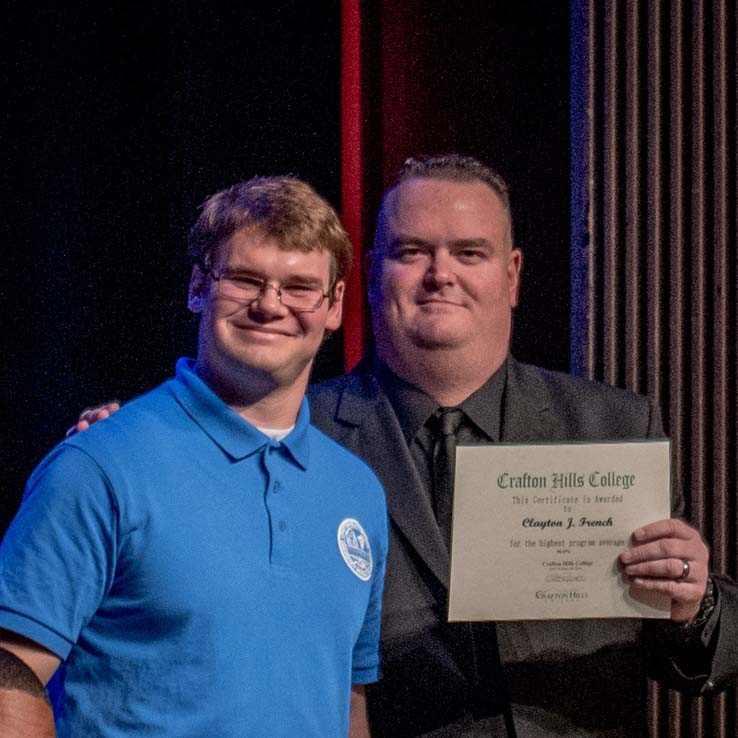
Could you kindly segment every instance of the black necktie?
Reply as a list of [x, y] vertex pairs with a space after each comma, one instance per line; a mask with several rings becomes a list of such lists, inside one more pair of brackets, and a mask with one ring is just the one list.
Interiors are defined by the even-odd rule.
[[433, 449], [433, 482], [436, 518], [446, 545], [450, 549], [452, 508], [455, 466], [456, 434], [463, 418], [463, 412], [457, 408], [445, 408], [441, 407], [434, 413], [435, 425], [435, 435]]
[[[465, 657], [474, 663], [474, 679], [469, 706], [481, 716], [489, 715], [491, 707], [495, 713], [502, 713], [508, 738], [518, 738], [514, 723], [507, 679], [501, 664], [495, 623], [448, 623], [447, 636], [460, 659]], [[433, 485], [436, 519], [447, 547], [450, 552], [452, 510], [455, 472], [455, 461], [457, 434], [465, 415], [460, 408], [439, 407], [428, 424], [433, 434]]]

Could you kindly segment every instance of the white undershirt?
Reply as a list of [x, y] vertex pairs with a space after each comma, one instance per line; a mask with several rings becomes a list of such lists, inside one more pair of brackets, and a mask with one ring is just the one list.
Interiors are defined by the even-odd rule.
[[280, 441], [284, 438], [293, 430], [295, 426], [293, 425], [285, 429], [277, 428], [272, 428], [256, 427], [259, 431], [275, 441]]

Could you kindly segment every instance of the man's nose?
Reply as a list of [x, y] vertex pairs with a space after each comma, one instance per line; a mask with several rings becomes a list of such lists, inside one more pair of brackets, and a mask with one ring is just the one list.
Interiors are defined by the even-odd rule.
[[280, 288], [276, 285], [269, 283], [265, 283], [260, 294], [251, 304], [251, 309], [263, 315], [282, 315], [289, 310], [281, 302]]
[[450, 253], [445, 249], [437, 249], [432, 255], [425, 276], [425, 281], [428, 286], [432, 286], [438, 288], [453, 282], [455, 278], [453, 259]]

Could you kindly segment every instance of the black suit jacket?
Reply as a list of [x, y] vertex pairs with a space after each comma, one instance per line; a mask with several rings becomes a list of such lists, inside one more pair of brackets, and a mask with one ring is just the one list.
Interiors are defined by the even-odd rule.
[[[375, 738], [419, 736], [450, 724], [468, 722], [498, 710], [507, 690], [499, 672], [489, 665], [480, 666], [494, 648], [494, 626], [445, 623], [449, 557], [393, 409], [365, 362], [349, 375], [312, 387], [310, 392], [313, 423], [370, 464], [384, 485], [390, 517], [390, 545], [384, 591], [382, 633], [382, 679], [369, 693], [370, 717]], [[639, 642], [642, 623], [632, 620], [504, 623], [497, 626], [504, 670], [518, 715], [532, 715], [533, 723], [554, 725], [570, 736], [645, 736], [644, 671]], [[658, 408], [647, 398], [622, 390], [509, 360], [500, 438], [509, 442], [645, 438], [663, 435]], [[708, 682], [716, 684], [738, 669], [735, 619], [720, 629], [719, 654]], [[708, 683], [707, 675], [692, 679], [684, 677], [663, 648], [653, 648], [653, 671], [683, 688], [698, 690]], [[725, 595], [720, 597], [736, 603], [736, 592], [729, 588]], [[658, 635], [653, 642], [669, 644], [669, 638]]]

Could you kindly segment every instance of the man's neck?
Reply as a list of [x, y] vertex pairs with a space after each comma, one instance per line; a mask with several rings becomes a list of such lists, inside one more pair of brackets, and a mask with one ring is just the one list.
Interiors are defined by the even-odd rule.
[[482, 363], [477, 356], [472, 361], [467, 357], [461, 357], [457, 351], [441, 351], [434, 349], [425, 351], [414, 349], [412, 361], [407, 357], [395, 354], [384, 355], [378, 348], [378, 355], [397, 376], [422, 390], [443, 407], [455, 407], [485, 384], [506, 359], [506, 355], [491, 357], [488, 362]]
[[304, 396], [309, 376], [309, 367], [292, 383], [283, 385], [276, 382], [269, 375], [243, 376], [234, 381], [216, 372], [198, 360], [194, 369], [198, 375], [230, 408], [254, 426], [270, 428], [286, 428], [294, 425]]

